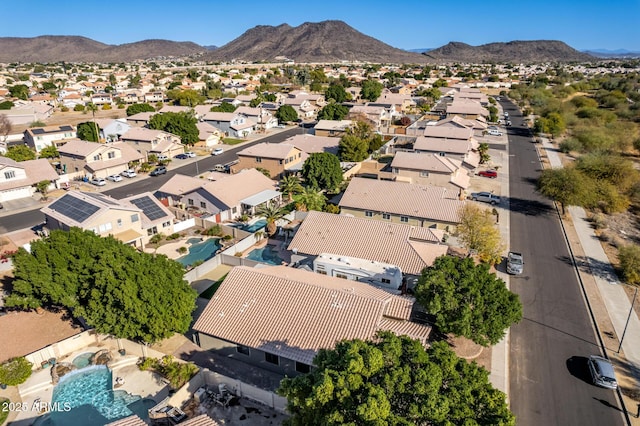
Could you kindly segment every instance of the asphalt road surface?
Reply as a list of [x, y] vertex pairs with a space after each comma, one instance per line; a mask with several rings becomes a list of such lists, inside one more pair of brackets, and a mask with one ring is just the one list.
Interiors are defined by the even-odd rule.
[[625, 424], [615, 392], [592, 385], [586, 361], [588, 355], [601, 353], [580, 286], [570, 260], [569, 253], [556, 212], [551, 202], [535, 191], [535, 181], [540, 173], [541, 167], [530, 132], [523, 125], [523, 117], [514, 105], [503, 100], [501, 104], [508, 113], [513, 126], [509, 128], [510, 240], [511, 250], [523, 252], [525, 262], [523, 274], [511, 278], [511, 290], [518, 294], [523, 305], [523, 320], [511, 328], [509, 364], [510, 384], [509, 395], [511, 408], [517, 418], [517, 425], [546, 425], [609, 426]]
[[[180, 163], [187, 160], [173, 159], [168, 168], [168, 174], [141, 179], [136, 177], [131, 179], [124, 178], [122, 182], [107, 182], [107, 190], [102, 192], [116, 199], [120, 199], [135, 194], [148, 191], [154, 192], [177, 173], [193, 176], [211, 169], [217, 164], [224, 164], [237, 159], [236, 152], [256, 144], [265, 142], [274, 143], [280, 143], [293, 135], [308, 132], [308, 128], [295, 127], [260, 139], [237, 146], [224, 146], [225, 152], [217, 156], [199, 157], [197, 162], [189, 163], [181, 166]], [[44, 215], [40, 212], [40, 208], [24, 211], [17, 214], [0, 217], [0, 233], [4, 233], [36, 226], [44, 222]]]

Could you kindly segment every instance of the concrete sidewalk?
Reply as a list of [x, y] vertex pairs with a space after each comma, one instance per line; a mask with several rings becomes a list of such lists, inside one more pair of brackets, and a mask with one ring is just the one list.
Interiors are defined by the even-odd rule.
[[[582, 276], [585, 268], [589, 279], [592, 283], [585, 282], [585, 286], [595, 287], [598, 294], [589, 297], [589, 302], [598, 323], [608, 324], [607, 328], [613, 328], [617, 337], [603, 333], [610, 339], [614, 339], [615, 347], [605, 344], [604, 350], [608, 356], [620, 362], [616, 365], [622, 365], [626, 376], [634, 382], [634, 387], [638, 389], [640, 376], [640, 321], [632, 308], [631, 303], [610, 262], [593, 228], [588, 220], [585, 210], [581, 207], [571, 206], [567, 208], [569, 220], [563, 220], [566, 226], [570, 226], [574, 228], [580, 246], [576, 249], [585, 255], [577, 257]], [[558, 151], [547, 139], [541, 138], [543, 148], [552, 168], [561, 168], [562, 164]], [[625, 398], [626, 409], [632, 413], [636, 413], [636, 405], [630, 405], [631, 399]], [[640, 424], [639, 419], [631, 419], [632, 424]], [[618, 342], [623, 338], [622, 345]], [[588, 287], [585, 291], [590, 294]], [[621, 351], [617, 350], [621, 345]], [[570, 244], [574, 246], [575, 241]]]

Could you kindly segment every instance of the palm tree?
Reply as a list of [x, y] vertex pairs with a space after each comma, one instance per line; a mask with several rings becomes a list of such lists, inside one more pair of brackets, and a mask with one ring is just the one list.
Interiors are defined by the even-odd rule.
[[97, 142], [100, 142], [100, 138], [99, 133], [98, 126], [95, 120], [95, 113], [98, 109], [97, 105], [91, 102], [90, 102], [86, 104], [86, 110], [90, 111], [92, 113], [93, 121], [95, 128]]
[[326, 203], [326, 198], [323, 193], [310, 187], [305, 187], [302, 191], [297, 198], [296, 209], [302, 211], [309, 211], [311, 210], [322, 211]]
[[272, 236], [276, 233], [277, 229], [276, 221], [283, 218], [285, 214], [284, 209], [274, 202], [268, 202], [264, 204], [257, 209], [256, 214], [265, 218], [266, 220], [266, 228], [268, 236]]
[[279, 185], [281, 192], [288, 194], [288, 202], [293, 201], [293, 195], [301, 192], [303, 188], [300, 183], [300, 179], [294, 175], [285, 176], [280, 180]]

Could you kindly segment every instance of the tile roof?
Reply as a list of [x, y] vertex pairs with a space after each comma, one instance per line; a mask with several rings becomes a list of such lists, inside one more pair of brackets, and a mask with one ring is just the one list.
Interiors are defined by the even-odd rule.
[[163, 140], [173, 135], [163, 131], [159, 130], [154, 130], [142, 127], [133, 127], [125, 133], [120, 137], [124, 140], [129, 140], [150, 141], [159, 139]]
[[348, 128], [350, 128], [353, 122], [352, 120], [319, 120], [313, 129], [320, 130], [345, 130]]
[[[197, 331], [226, 340], [305, 363], [310, 364], [320, 348], [333, 348], [336, 342], [345, 339], [371, 339], [380, 329], [402, 329], [404, 321], [390, 318], [386, 315], [407, 317], [414, 300], [394, 295], [362, 283], [317, 274], [299, 269], [277, 266], [256, 269], [240, 266], [232, 269], [193, 327]], [[421, 340], [425, 343], [430, 331], [430, 327], [421, 326]]]
[[393, 168], [419, 170], [440, 173], [453, 173], [459, 168], [451, 161], [447, 157], [443, 157], [433, 153], [421, 153], [417, 152], [397, 151], [390, 166]]
[[473, 135], [473, 131], [471, 128], [463, 127], [459, 127], [439, 126], [436, 125], [432, 126], [426, 126], [424, 131], [423, 136], [431, 138], [458, 139], [465, 140], [469, 140]]
[[249, 147], [237, 152], [237, 156], [243, 156], [258, 157], [278, 159], [284, 159], [292, 155], [292, 150], [298, 151], [299, 149], [291, 144], [285, 143], [272, 143], [264, 142]]
[[201, 179], [177, 173], [170, 178], [167, 182], [158, 189], [158, 192], [173, 195], [180, 196], [192, 191], [202, 186], [203, 182]]
[[340, 139], [335, 137], [318, 136], [307, 134], [297, 134], [286, 139], [285, 143], [293, 145], [304, 152], [309, 154], [311, 153], [328, 152], [337, 155]]
[[106, 425], [104, 426], [147, 426], [147, 425], [141, 418], [136, 415], [132, 415], [132, 416], [117, 420]]
[[443, 236], [442, 231], [428, 228], [361, 218], [311, 211], [302, 222], [288, 247], [290, 251], [316, 256], [322, 253], [332, 253], [338, 255], [388, 263], [399, 267], [403, 273], [418, 274], [426, 267], [431, 265], [436, 257], [447, 253], [447, 246], [439, 243]]
[[[112, 209], [128, 211], [141, 213], [141, 210], [130, 204], [122, 202], [100, 193], [93, 193], [71, 190], [59, 198], [53, 201], [41, 209], [41, 212], [48, 216], [52, 217], [69, 226], [83, 227], [83, 224], [94, 219]], [[78, 206], [88, 213], [77, 216], [83, 219], [79, 221], [73, 218]], [[92, 206], [95, 207], [88, 210], [84, 206]]]
[[179, 424], [182, 426], [219, 426], [218, 422], [212, 419], [206, 414], [202, 414], [200, 415], [184, 421]]
[[6, 167], [11, 167], [22, 168], [25, 172], [26, 178], [22, 179], [9, 179], [0, 183], [0, 191], [2, 191], [30, 186], [44, 180], [57, 181], [60, 177], [48, 161], [47, 159], [25, 160], [27, 161], [18, 162], [6, 157], [0, 157], [0, 170]]
[[441, 187], [405, 183], [353, 177], [339, 204], [342, 207], [403, 215], [442, 222], [459, 223], [459, 210], [465, 202], [457, 199], [458, 194]]
[[203, 114], [201, 118], [206, 121], [213, 121], [230, 122], [238, 115], [234, 112], [212, 112], [210, 111], [204, 114]]
[[453, 153], [463, 155], [467, 153], [472, 147], [470, 140], [436, 138], [432, 137], [418, 136], [414, 144], [414, 150], [419, 151], [426, 151], [436, 153], [442, 152], [449, 153]]
[[270, 179], [256, 169], [246, 169], [236, 174], [230, 175], [226, 178], [215, 181], [205, 181], [203, 188], [225, 204], [230, 207], [238, 206], [242, 200], [266, 190], [276, 189], [276, 182]]
[[471, 100], [465, 99], [460, 99], [458, 100], [454, 100], [451, 104], [447, 106], [446, 112], [449, 114], [464, 114], [489, 115], [488, 110], [481, 106], [480, 103]]

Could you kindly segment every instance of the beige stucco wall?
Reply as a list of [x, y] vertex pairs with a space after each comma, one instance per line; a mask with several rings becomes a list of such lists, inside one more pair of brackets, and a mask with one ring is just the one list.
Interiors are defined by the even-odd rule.
[[401, 219], [402, 215], [390, 214], [390, 219], [383, 219], [382, 212], [373, 212], [373, 216], [366, 216], [365, 211], [361, 210], [353, 209], [341, 206], [341, 214], [350, 214], [356, 217], [376, 220], [407, 225], [421, 227], [430, 227], [449, 231], [454, 233], [456, 228], [455, 224], [440, 222], [408, 216], [408, 222], [402, 222]]

